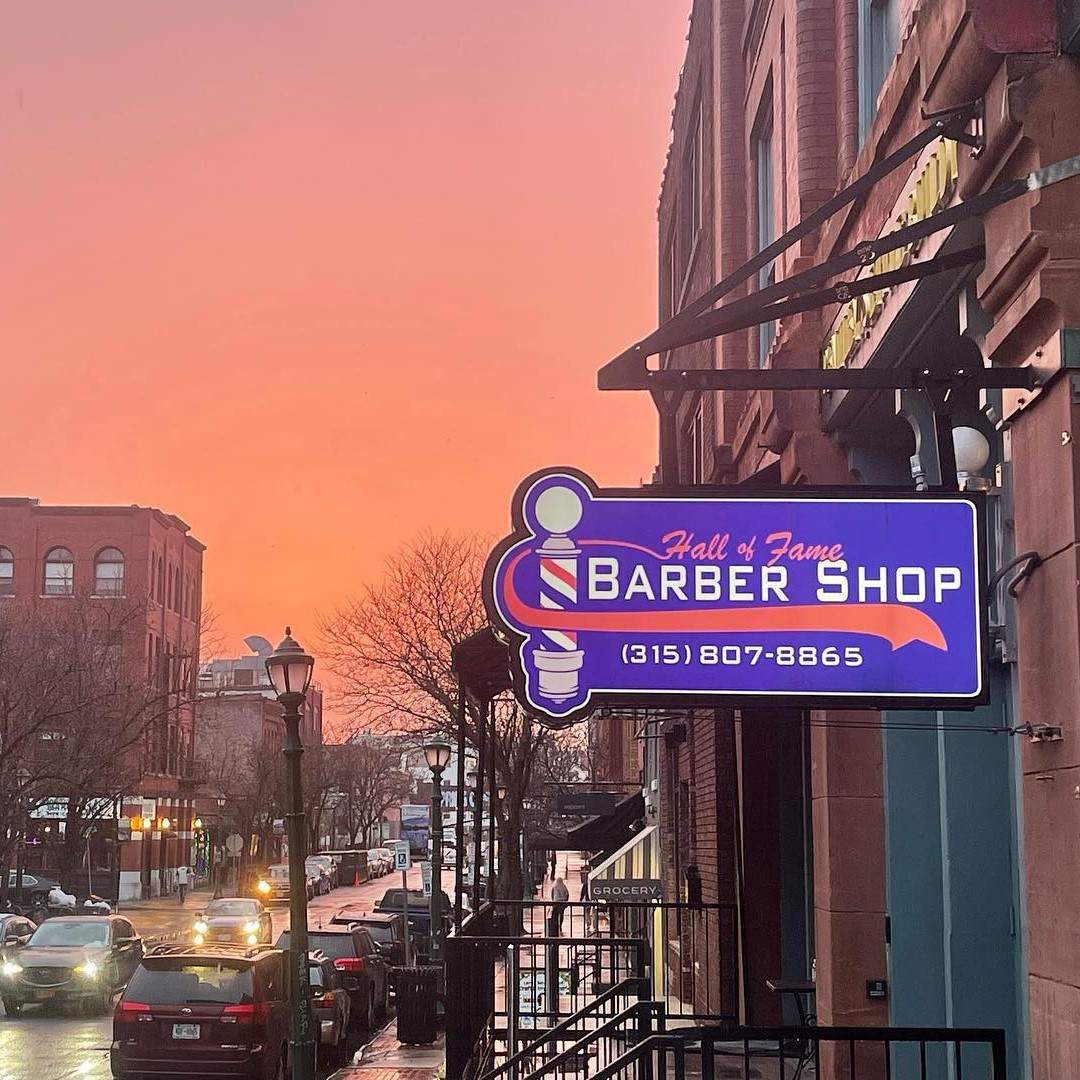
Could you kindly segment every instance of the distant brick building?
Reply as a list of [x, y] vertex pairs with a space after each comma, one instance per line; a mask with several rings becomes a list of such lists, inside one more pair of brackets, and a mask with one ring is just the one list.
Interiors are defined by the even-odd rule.
[[[255, 755], [271, 755], [265, 764], [284, 772], [284, 759], [280, 757], [286, 736], [282, 713], [264, 663], [274, 648], [268, 639], [255, 635], [244, 639], [253, 653], [249, 656], [211, 660], [203, 664], [199, 672], [195, 746], [196, 770], [200, 783], [195, 802], [196, 811], [204, 825], [195, 862], [210, 865], [210, 846], [222, 847], [227, 830], [240, 829], [244, 837], [246, 856], [265, 863], [279, 856], [280, 839], [270, 822], [251, 819], [252, 810], [266, 811], [266, 806], [252, 801], [247, 791], [238, 804], [227, 797], [253, 771]], [[323, 745], [323, 696], [320, 687], [310, 686], [301, 713], [300, 738], [306, 751]], [[227, 798], [219, 807], [218, 796]]]
[[[6, 596], [29, 603], [58, 604], [71, 597], [90, 597], [96, 601], [129, 600], [145, 604], [145, 616], [124, 632], [123, 655], [170, 703], [148, 733], [137, 766], [143, 779], [122, 800], [121, 823], [134, 825], [126, 842], [127, 829], [121, 830], [119, 887], [121, 899], [159, 893], [171, 879], [171, 871], [184, 860], [191, 835], [191, 797], [193, 792], [194, 694], [199, 646], [203, 545], [191, 535], [189, 526], [177, 517], [152, 508], [44, 506], [29, 498], [4, 498], [0, 500], [0, 603]], [[145, 815], [153, 819], [154, 829], [145, 831], [137, 826]], [[157, 823], [168, 817], [171, 828], [163, 834]]]
[[[668, 895], [683, 893], [688, 866], [700, 872], [705, 900], [738, 900], [742, 940], [721, 939], [721, 947], [739, 951], [743, 1018], [760, 1024], [781, 1019], [781, 1001], [764, 986], [773, 976], [807, 977], [815, 958], [817, 1019], [830, 1024], [967, 1024], [1005, 1027], [1013, 1075], [1072, 1076], [1080, 1059], [1080, 921], [1076, 906], [1060, 903], [1080, 874], [1075, 807], [1080, 680], [1075, 507], [1080, 501], [1077, 386], [1068, 369], [1080, 364], [1077, 181], [1011, 202], [901, 254], [907, 262], [984, 243], [983, 263], [677, 350], [660, 361], [674, 367], [933, 367], [968, 339], [995, 365], [1035, 364], [1052, 377], [1040, 393], [970, 393], [956, 404], [955, 423], [984, 433], [990, 462], [971, 482], [990, 487], [990, 569], [1027, 550], [1049, 558], [1015, 594], [992, 597], [991, 620], [998, 629], [991, 705], [975, 714], [808, 712], [781, 708], [721, 709], [669, 716], [655, 749]], [[668, 319], [926, 126], [925, 114], [980, 101], [982, 152], [938, 139], [816, 232], [804, 238], [733, 296], [802, 271], [874, 237], [1080, 150], [1080, 5], [952, 0], [695, 0], [659, 205], [660, 318]], [[662, 481], [767, 487], [806, 484], [934, 485], [939, 475], [927, 409], [915, 395], [728, 391], [669, 395], [660, 403]], [[1061, 742], [980, 733], [980, 724], [1003, 732], [1050, 719], [1064, 730]], [[684, 992], [711, 977], [706, 963], [683, 958]], [[888, 978], [888, 997], [870, 998], [867, 980]]]

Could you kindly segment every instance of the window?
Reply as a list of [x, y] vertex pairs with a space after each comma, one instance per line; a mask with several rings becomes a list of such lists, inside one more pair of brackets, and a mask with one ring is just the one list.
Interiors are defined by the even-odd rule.
[[14, 596], [14, 557], [12, 551], [5, 547], [0, 547], [0, 596]]
[[688, 186], [690, 239], [691, 251], [703, 223], [704, 213], [704, 172], [703, 119], [700, 103], [695, 112], [691, 127], [686, 165]]
[[124, 595], [124, 556], [120, 550], [114, 547], [105, 547], [97, 555], [95, 561], [94, 586], [94, 595], [99, 596], [109, 596], [118, 597]]
[[73, 593], [74, 566], [72, 553], [67, 548], [59, 547], [51, 550], [45, 555], [44, 570], [43, 594], [47, 596], [69, 595]]
[[[775, 238], [774, 203], [774, 167], [772, 102], [770, 96], [762, 107], [761, 118], [754, 140], [756, 175], [757, 251], [761, 251], [770, 245]], [[776, 334], [776, 323], [761, 324], [758, 329], [758, 364], [763, 367]], [[775, 265], [771, 263], [758, 271], [758, 287], [762, 290], [775, 282]]]
[[859, 50], [859, 121], [860, 143], [866, 138], [877, 110], [877, 98], [898, 47], [899, 29], [899, 0], [859, 0], [858, 16]]
[[164, 604], [164, 597], [165, 573], [164, 558], [159, 555], [157, 565], [156, 598], [158, 604]]

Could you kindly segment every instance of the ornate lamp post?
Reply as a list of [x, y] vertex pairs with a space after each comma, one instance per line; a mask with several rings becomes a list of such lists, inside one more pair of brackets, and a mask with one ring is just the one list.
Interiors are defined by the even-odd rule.
[[[222, 891], [222, 885], [221, 881], [222, 869], [216, 858], [216, 851], [215, 838], [212, 832], [210, 839], [211, 878], [213, 885], [213, 899], [220, 898]], [[223, 795], [219, 795], [216, 799], [218, 809], [216, 830], [218, 843], [223, 844], [225, 831], [223, 821], [223, 813], [227, 798]]]
[[433, 778], [431, 816], [432, 838], [432, 889], [430, 901], [431, 943], [431, 961], [435, 964], [442, 964], [443, 909], [441, 880], [443, 836], [442, 825], [442, 774], [449, 762], [451, 754], [451, 745], [440, 737], [435, 737], [424, 744], [425, 759]]
[[287, 826], [289, 843], [290, 949], [290, 974], [291, 1006], [290, 1042], [291, 1072], [292, 1080], [315, 1080], [315, 1040], [310, 1009], [310, 977], [308, 967], [307, 897], [305, 871], [306, 845], [306, 825], [301, 790], [301, 758], [303, 750], [299, 734], [300, 713], [311, 679], [315, 659], [304, 652], [286, 627], [285, 637], [266, 661], [266, 669], [282, 707], [286, 733], [284, 750], [288, 775], [288, 803]]

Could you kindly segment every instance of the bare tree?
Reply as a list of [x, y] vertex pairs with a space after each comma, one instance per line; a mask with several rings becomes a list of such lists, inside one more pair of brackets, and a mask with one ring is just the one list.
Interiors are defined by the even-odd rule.
[[376, 827], [389, 807], [408, 801], [413, 788], [412, 778], [400, 769], [400, 752], [389, 746], [362, 739], [342, 745], [326, 747], [338, 759], [334, 771], [342, 801], [342, 808], [351, 843], [355, 844], [361, 839], [366, 843], [377, 843]]
[[[143, 773], [157, 733], [188, 699], [194, 682], [179, 665], [163, 679], [145, 669], [141, 645], [145, 631], [145, 603], [134, 599], [91, 600], [87, 597], [69, 597], [45, 604], [9, 601], [0, 608], [0, 790], [17, 793], [15, 799], [0, 799], [0, 866], [8, 865], [27, 813], [46, 802], [64, 807], [63, 829], [51, 853], [64, 877], [70, 877], [83, 860], [87, 837], [100, 821], [114, 817], [116, 801], [135, 786]], [[0, 881], [0, 892], [7, 887], [7, 874]]]
[[[479, 536], [427, 535], [401, 549], [389, 559], [383, 580], [321, 624], [329, 664], [342, 687], [343, 703], [360, 724], [377, 730], [407, 732], [419, 735], [442, 732], [454, 738], [457, 730], [457, 680], [452, 668], [451, 647], [487, 624], [481, 593], [482, 572], [489, 544]], [[522, 897], [522, 873], [518, 847], [522, 826], [522, 804], [532, 782], [534, 760], [550, 734], [507, 698], [495, 705], [494, 754], [499, 781], [508, 789], [500, 828], [502, 860], [495, 895]], [[473, 747], [479, 745], [480, 704], [468, 700], [464, 736]]]

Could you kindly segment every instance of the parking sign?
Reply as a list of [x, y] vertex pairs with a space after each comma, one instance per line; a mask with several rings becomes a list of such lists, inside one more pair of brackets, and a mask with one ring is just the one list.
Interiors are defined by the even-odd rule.
[[408, 841], [400, 841], [395, 843], [394, 847], [395, 863], [395, 870], [405, 872], [411, 868], [411, 860], [410, 847]]

